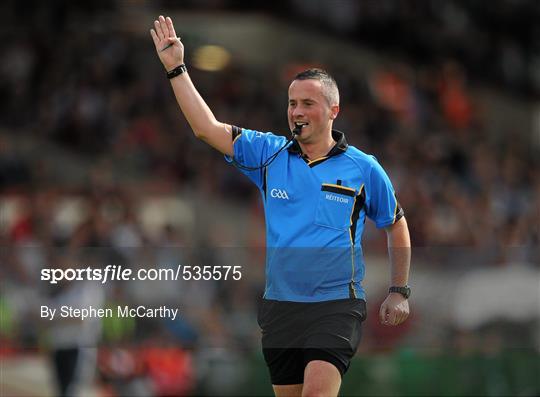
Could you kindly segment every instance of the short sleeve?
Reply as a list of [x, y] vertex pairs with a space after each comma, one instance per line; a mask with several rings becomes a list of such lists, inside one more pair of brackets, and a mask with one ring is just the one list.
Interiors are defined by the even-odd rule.
[[366, 215], [375, 222], [377, 228], [383, 228], [391, 225], [404, 216], [404, 211], [400, 206], [390, 179], [379, 163], [373, 158], [373, 162], [369, 178], [369, 184], [366, 188]]
[[245, 175], [261, 189], [262, 189], [264, 177], [264, 169], [252, 170], [246, 170], [236, 165], [240, 164], [249, 167], [259, 167], [271, 156], [279, 150], [286, 141], [284, 137], [275, 135], [269, 132], [265, 133], [258, 131], [233, 127], [233, 138], [234, 157], [225, 156], [226, 161], [235, 165]]

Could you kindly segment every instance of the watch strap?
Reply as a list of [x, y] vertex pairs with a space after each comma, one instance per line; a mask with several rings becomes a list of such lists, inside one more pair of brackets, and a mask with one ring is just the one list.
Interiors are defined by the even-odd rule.
[[389, 289], [389, 293], [398, 293], [402, 295], [405, 299], [408, 299], [410, 297], [411, 293], [411, 288], [407, 285], [405, 286], [391, 286]]
[[170, 79], [171, 79], [186, 72], [187, 72], [187, 68], [185, 64], [183, 62], [182, 64], [167, 72], [167, 78]]

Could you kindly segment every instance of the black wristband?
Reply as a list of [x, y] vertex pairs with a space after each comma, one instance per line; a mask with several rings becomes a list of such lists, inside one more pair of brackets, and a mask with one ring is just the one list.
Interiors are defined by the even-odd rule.
[[187, 72], [187, 68], [185, 64], [183, 62], [182, 64], [171, 70], [167, 72], [167, 78], [170, 79], [171, 79], [184, 73], [185, 72]]
[[389, 289], [389, 293], [398, 293], [402, 295], [405, 299], [408, 299], [409, 298], [411, 294], [411, 290], [410, 286], [406, 285], [407, 286], [391, 286]]

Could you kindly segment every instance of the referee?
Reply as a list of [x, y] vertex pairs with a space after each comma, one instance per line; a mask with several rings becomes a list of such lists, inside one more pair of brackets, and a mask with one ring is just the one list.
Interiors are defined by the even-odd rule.
[[150, 32], [160, 59], [166, 70], [179, 105], [196, 136], [222, 153], [258, 186], [265, 206], [267, 246], [265, 295], [257, 318], [262, 331], [262, 348], [276, 396], [337, 396], [344, 375], [359, 344], [361, 324], [366, 317], [365, 294], [361, 284], [364, 276], [364, 268], [361, 239], [366, 216], [386, 231], [391, 265], [391, 279], [388, 297], [380, 307], [380, 322], [394, 327], [406, 320], [409, 314], [408, 298], [411, 290], [407, 285], [410, 262], [410, 239], [407, 225], [390, 180], [375, 158], [349, 145], [343, 133], [331, 128], [339, 112], [339, 93], [335, 80], [323, 70], [311, 69], [298, 74], [289, 86], [288, 122], [295, 139], [289, 140], [281, 136], [245, 129], [219, 122], [199, 94], [190, 79], [184, 63], [184, 46], [176, 35], [171, 18], [159, 16]]

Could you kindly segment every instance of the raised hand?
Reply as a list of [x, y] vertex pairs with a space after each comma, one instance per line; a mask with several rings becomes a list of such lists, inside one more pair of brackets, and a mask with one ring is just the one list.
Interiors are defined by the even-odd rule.
[[151, 28], [150, 33], [154, 42], [158, 56], [167, 71], [171, 70], [183, 63], [184, 53], [184, 47], [180, 40], [176, 35], [173, 23], [170, 17], [165, 18], [160, 15], [158, 19], [154, 21], [154, 26], [155, 30]]

